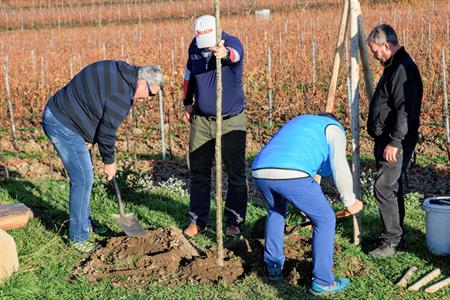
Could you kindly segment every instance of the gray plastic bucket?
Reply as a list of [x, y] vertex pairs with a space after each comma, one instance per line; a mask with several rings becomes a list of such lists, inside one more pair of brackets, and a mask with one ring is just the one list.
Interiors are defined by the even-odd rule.
[[431, 252], [435, 255], [441, 256], [450, 254], [450, 197], [436, 197], [424, 199], [422, 206], [426, 213], [426, 240], [427, 246]]

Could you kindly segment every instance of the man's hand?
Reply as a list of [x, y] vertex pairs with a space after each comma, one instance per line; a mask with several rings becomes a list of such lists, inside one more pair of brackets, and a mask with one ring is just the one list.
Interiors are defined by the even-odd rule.
[[89, 152], [93, 147], [93, 144], [88, 142], [85, 142], [86, 146]]
[[115, 162], [111, 164], [105, 164], [104, 166], [104, 170], [107, 176], [107, 179], [110, 180], [113, 178], [116, 172], [116, 164]]
[[187, 105], [183, 108], [185, 108], [185, 122], [188, 123], [189, 123], [189, 121], [193, 111], [193, 106], [191, 105]]
[[347, 207], [348, 212], [349, 212], [353, 215], [357, 214], [359, 212], [363, 209], [363, 202], [360, 202], [362, 201], [356, 199], [354, 203], [351, 206]]
[[228, 51], [229, 51], [224, 45], [224, 40], [222, 40], [219, 42], [219, 46], [214, 46], [209, 48], [209, 49], [217, 58], [224, 59], [228, 56]]
[[383, 157], [384, 159], [390, 163], [394, 163], [397, 161], [396, 157], [398, 150], [398, 148], [390, 145], [387, 145], [384, 150]]

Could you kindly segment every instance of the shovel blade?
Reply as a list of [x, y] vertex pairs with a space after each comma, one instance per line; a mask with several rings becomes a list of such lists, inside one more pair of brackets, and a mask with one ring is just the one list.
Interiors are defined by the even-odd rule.
[[132, 236], [136, 237], [143, 236], [147, 234], [147, 232], [138, 221], [135, 216], [131, 213], [128, 213], [123, 215], [117, 214], [113, 214], [112, 217], [125, 233], [128, 236]]

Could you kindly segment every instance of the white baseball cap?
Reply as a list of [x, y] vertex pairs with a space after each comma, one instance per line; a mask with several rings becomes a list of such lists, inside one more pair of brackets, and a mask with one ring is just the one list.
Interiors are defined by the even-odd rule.
[[210, 15], [205, 15], [198, 18], [195, 22], [194, 31], [195, 29], [196, 43], [198, 48], [208, 48], [216, 45], [216, 24], [215, 17]]

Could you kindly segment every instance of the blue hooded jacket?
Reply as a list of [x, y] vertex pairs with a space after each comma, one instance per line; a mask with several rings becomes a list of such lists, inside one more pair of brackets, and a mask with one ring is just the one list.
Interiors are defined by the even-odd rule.
[[326, 137], [326, 128], [331, 125], [335, 125], [339, 127], [344, 131], [344, 129], [339, 122], [327, 116], [309, 115], [301, 115], [291, 120], [282, 127], [262, 150], [255, 159], [252, 165], [252, 170], [265, 169], [282, 169], [303, 171], [313, 177], [317, 174], [326, 177], [332, 175], [329, 157], [329, 149]]

